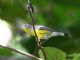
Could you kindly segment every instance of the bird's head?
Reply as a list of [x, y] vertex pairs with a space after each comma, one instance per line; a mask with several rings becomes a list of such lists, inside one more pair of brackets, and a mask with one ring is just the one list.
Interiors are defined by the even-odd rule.
[[31, 31], [32, 26], [29, 24], [24, 24], [19, 27], [24, 31], [28, 33], [30, 31]]

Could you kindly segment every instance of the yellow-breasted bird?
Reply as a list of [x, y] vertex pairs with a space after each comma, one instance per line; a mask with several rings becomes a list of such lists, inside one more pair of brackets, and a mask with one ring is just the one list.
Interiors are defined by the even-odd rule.
[[[42, 25], [35, 25], [35, 30], [37, 35], [39, 39], [46, 39], [56, 36], [60, 35], [58, 36], [64, 36], [64, 33], [62, 32], [58, 32], [47, 27]], [[33, 31], [33, 26], [29, 24], [24, 24], [19, 27], [28, 34], [34, 36], [35, 36], [34, 29]]]

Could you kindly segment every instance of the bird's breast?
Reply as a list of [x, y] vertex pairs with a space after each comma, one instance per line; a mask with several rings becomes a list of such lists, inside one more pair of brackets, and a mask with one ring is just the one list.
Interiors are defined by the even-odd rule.
[[[45, 30], [36, 30], [36, 33], [39, 39], [46, 39], [48, 36], [50, 32]], [[33, 32], [32, 30], [32, 35], [36, 36], [35, 35], [34, 30]]]

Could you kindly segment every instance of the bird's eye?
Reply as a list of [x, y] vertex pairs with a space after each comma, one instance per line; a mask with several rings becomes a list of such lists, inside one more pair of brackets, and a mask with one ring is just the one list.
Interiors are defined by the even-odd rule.
[[26, 23], [25, 26], [27, 26]]

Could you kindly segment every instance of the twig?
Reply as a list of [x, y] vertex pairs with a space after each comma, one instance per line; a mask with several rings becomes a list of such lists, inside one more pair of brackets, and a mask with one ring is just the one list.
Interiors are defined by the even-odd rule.
[[20, 50], [9, 47], [5, 46], [7, 47], [5, 47], [1, 45], [0, 46], [0, 47], [9, 49], [10, 50], [18, 53], [26, 56], [31, 58], [33, 60], [42, 60], [42, 59], [37, 57], [33, 55]]
[[44, 50], [42, 46], [41, 48], [40, 48], [44, 56], [44, 59], [47, 60], [47, 58]]
[[35, 25], [34, 18], [32, 13], [34, 13], [34, 10], [32, 5], [31, 0], [28, 0], [28, 5], [27, 5], [30, 16], [32, 20], [32, 24], [34, 32], [36, 39], [39, 49], [41, 49], [43, 53], [45, 60], [47, 60], [46, 55], [40, 42], [40, 38], [39, 40], [35, 29]]
[[40, 43], [35, 29], [35, 24], [34, 19], [32, 13], [32, 12], [34, 9], [33, 8], [30, 0], [28, 0], [28, 5], [27, 5], [30, 16], [32, 21], [32, 25], [34, 32], [38, 45], [39, 47], [40, 45]]

